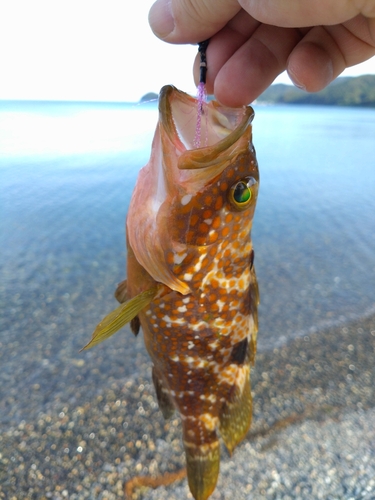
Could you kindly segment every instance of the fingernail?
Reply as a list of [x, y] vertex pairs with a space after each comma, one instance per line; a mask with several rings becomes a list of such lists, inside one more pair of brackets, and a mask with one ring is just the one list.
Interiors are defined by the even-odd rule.
[[301, 82], [297, 76], [293, 68], [293, 65], [289, 65], [287, 71], [290, 78], [295, 86], [305, 91], [308, 89], [309, 92], [316, 92], [321, 90], [327, 86], [333, 79], [334, 73], [332, 60], [326, 55], [328, 54], [322, 52], [319, 61], [318, 66], [314, 60], [311, 64], [310, 71], [311, 74], [311, 68], [313, 63], [315, 63], [316, 70], [312, 72], [315, 78], [311, 78], [307, 83], [307, 85]]
[[160, 38], [165, 38], [173, 31], [174, 27], [174, 20], [172, 12], [171, 0], [157, 0], [152, 6], [149, 12], [149, 23], [154, 33]]
[[306, 88], [304, 84], [302, 84], [294, 73], [294, 71], [290, 68], [288, 68], [287, 71], [289, 77], [295, 86], [300, 89], [306, 91]]

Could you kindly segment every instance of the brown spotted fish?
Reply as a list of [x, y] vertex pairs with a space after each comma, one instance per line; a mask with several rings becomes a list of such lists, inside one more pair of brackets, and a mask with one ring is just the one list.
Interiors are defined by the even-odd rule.
[[150, 161], [140, 172], [127, 215], [127, 281], [119, 285], [116, 296], [122, 304], [98, 325], [87, 348], [95, 345], [111, 335], [129, 321], [135, 335], [142, 326], [146, 346], [153, 363], [153, 379], [160, 408], [167, 419], [176, 408], [181, 416], [189, 486], [195, 500], [206, 500], [215, 488], [219, 471], [220, 453], [218, 430], [230, 453], [245, 436], [251, 423], [252, 405], [250, 382], [250, 364], [254, 359], [256, 348], [258, 289], [253, 263], [254, 255], [250, 235], [258, 190], [259, 174], [253, 145], [251, 124], [254, 114], [251, 106], [232, 110], [213, 101], [204, 106], [201, 122], [201, 147], [194, 146], [198, 104], [195, 99], [171, 86], [161, 89], [159, 101], [159, 121], [153, 142]]

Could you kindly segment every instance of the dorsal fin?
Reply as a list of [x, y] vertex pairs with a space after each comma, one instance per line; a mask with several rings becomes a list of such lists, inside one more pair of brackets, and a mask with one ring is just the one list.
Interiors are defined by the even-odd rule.
[[219, 417], [220, 423], [220, 432], [224, 442], [231, 454], [238, 443], [243, 440], [250, 427], [252, 415], [252, 400], [250, 382], [249, 366], [246, 365], [238, 369], [241, 369], [245, 371], [245, 381], [243, 387], [241, 388], [235, 385], [229, 401], [226, 402]]

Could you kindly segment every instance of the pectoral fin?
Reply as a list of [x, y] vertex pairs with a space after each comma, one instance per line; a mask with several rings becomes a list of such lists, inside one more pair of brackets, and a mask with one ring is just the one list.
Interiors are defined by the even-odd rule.
[[130, 322], [130, 326], [131, 330], [135, 336], [137, 336], [139, 332], [141, 324], [138, 316], [135, 316]]
[[233, 449], [243, 440], [250, 426], [252, 417], [252, 400], [250, 382], [249, 365], [240, 368], [246, 371], [244, 375], [246, 378], [242, 388], [236, 385], [233, 389], [230, 400], [226, 402], [222, 411], [219, 417], [220, 423], [220, 432], [224, 442], [231, 454]]
[[126, 324], [131, 321], [134, 317], [152, 301], [159, 291], [159, 284], [147, 290], [142, 292], [136, 296], [120, 305], [120, 306], [103, 318], [103, 319], [97, 326], [89, 343], [81, 349], [83, 350], [88, 349], [100, 343], [110, 337]]

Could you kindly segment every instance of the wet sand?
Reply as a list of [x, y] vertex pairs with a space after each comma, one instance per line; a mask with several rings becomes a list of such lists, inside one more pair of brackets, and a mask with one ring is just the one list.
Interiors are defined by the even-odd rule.
[[[86, 327], [82, 323], [73, 346], [65, 345], [53, 331], [45, 332], [46, 340], [40, 343], [40, 354], [34, 351], [31, 364], [28, 344], [19, 345], [13, 358], [2, 351], [0, 382], [2, 390], [0, 402], [1, 431], [0, 442], [0, 499], [122, 499], [124, 484], [136, 475], [156, 475], [180, 470], [184, 464], [181, 441], [180, 422], [176, 417], [165, 423], [157, 407], [151, 382], [150, 365], [141, 336], [135, 339], [128, 330], [93, 350], [79, 354], [75, 344], [87, 339]], [[281, 348], [259, 353], [252, 374], [254, 405], [253, 425], [247, 437], [230, 458], [223, 447], [220, 480], [211, 499], [375, 499], [375, 316], [293, 340]], [[134, 498], [152, 500], [182, 500], [191, 498], [185, 479], [170, 486], [136, 490]], [[53, 339], [60, 348], [59, 356], [46, 357], [46, 342], [50, 342], [49, 349], [54, 352]]]

